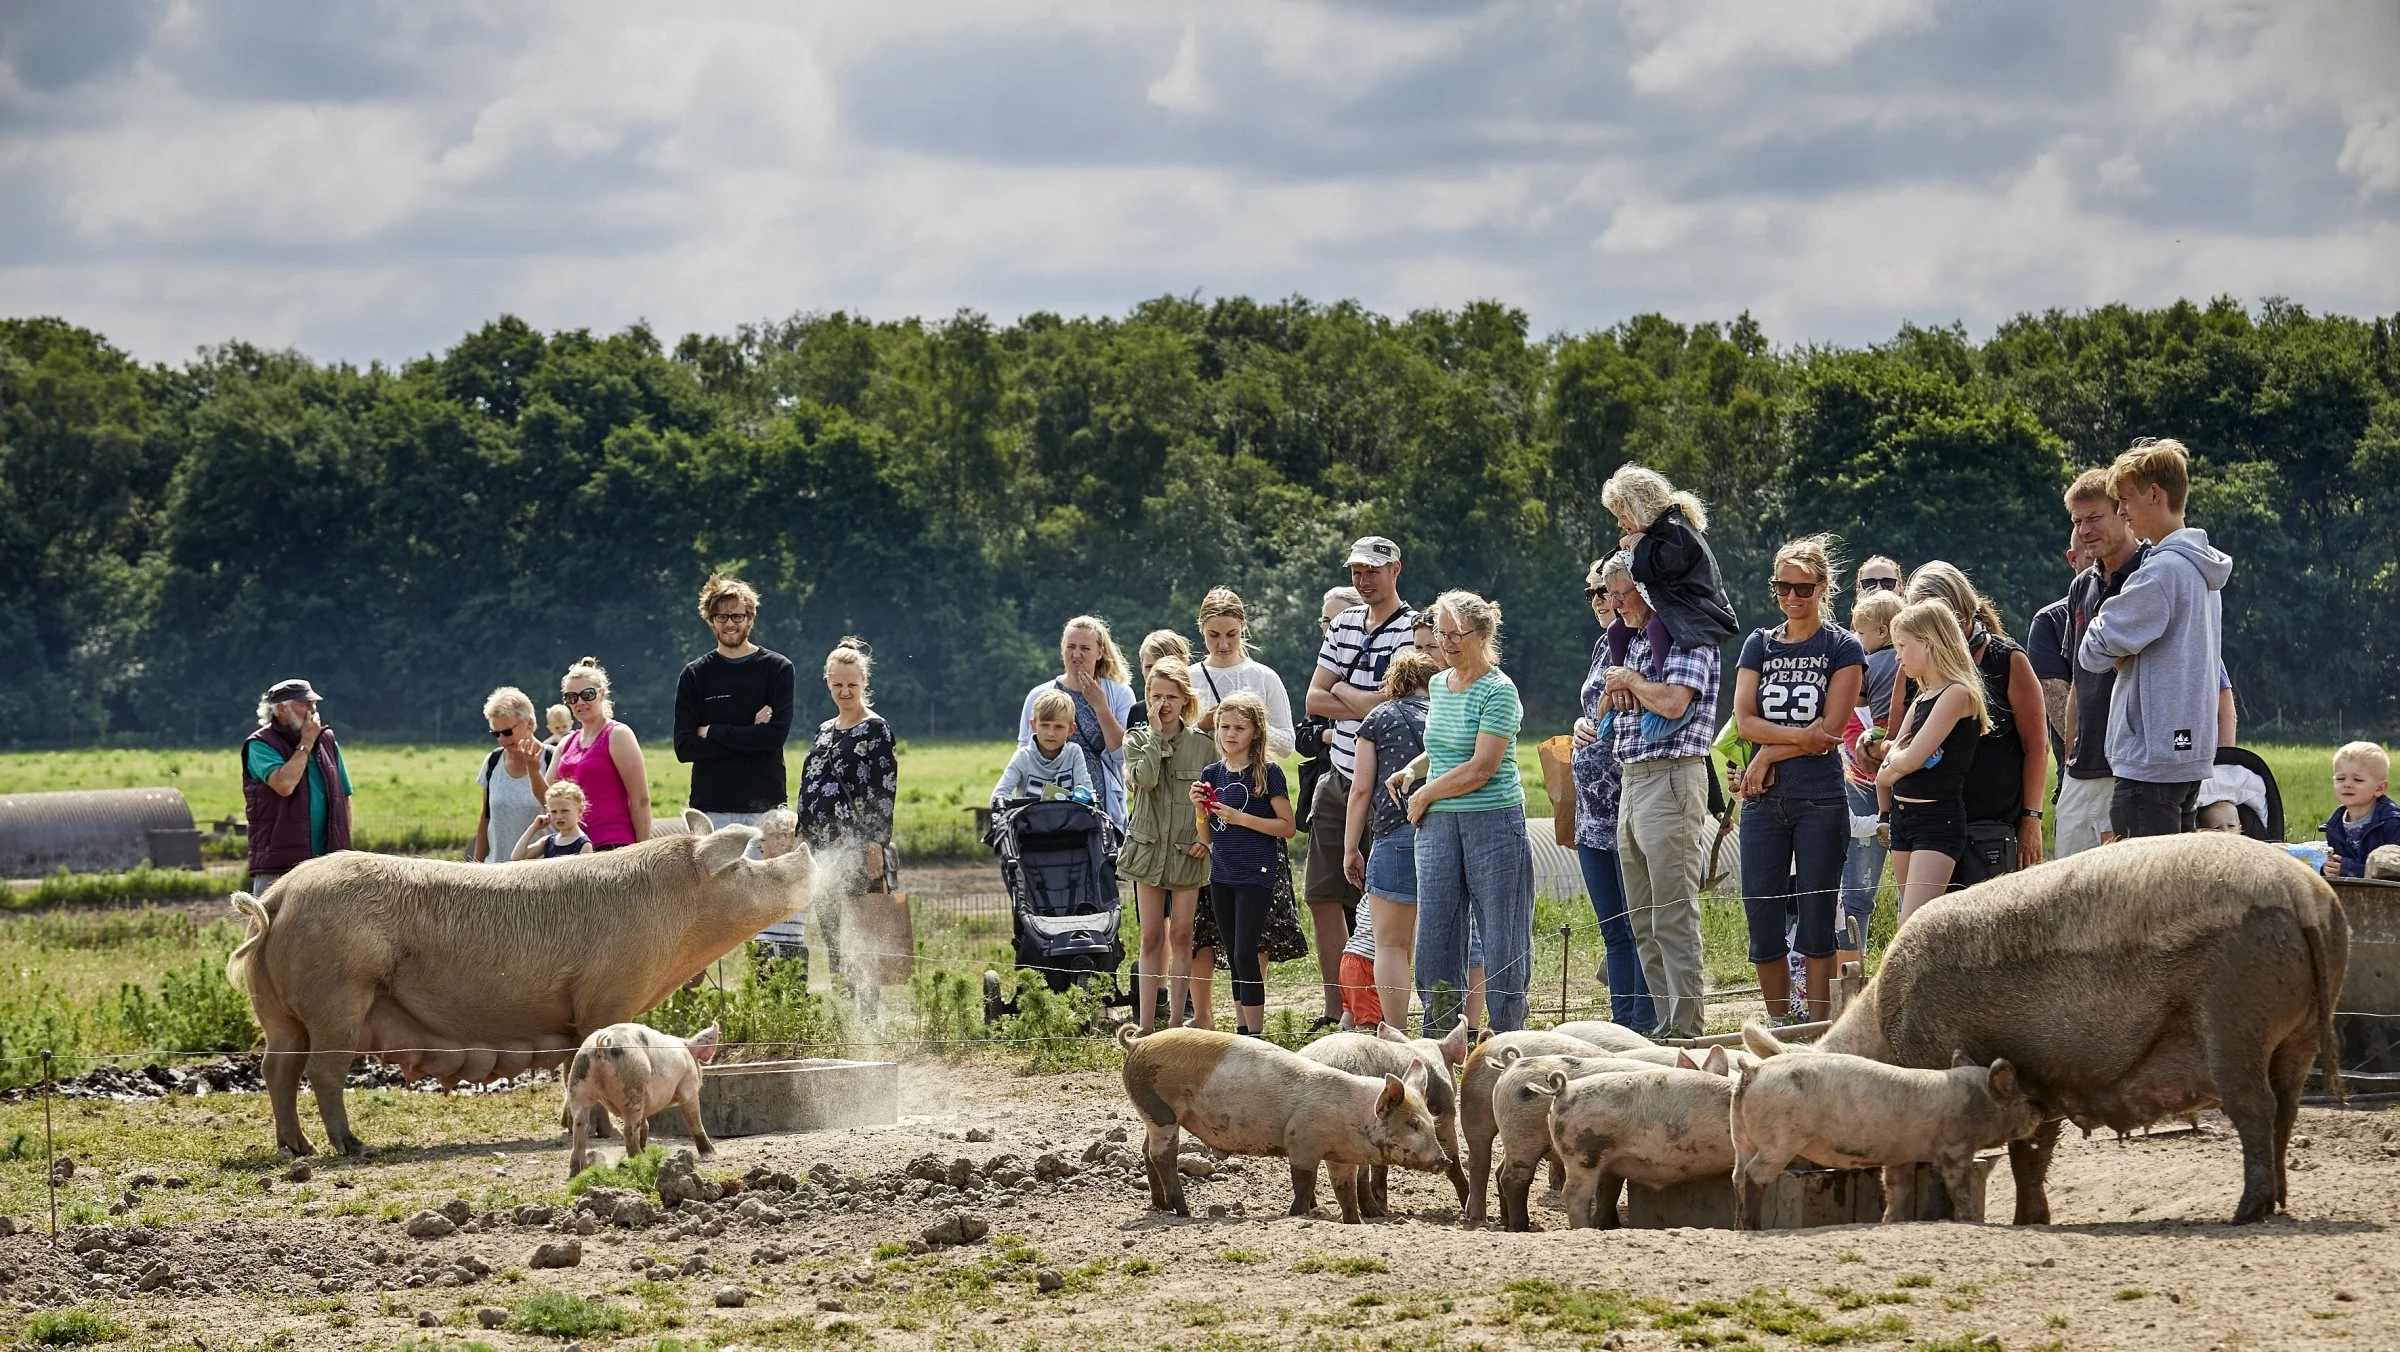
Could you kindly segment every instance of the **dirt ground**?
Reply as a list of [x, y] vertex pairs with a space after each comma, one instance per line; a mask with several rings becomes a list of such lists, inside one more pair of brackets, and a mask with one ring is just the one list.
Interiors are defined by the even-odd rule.
[[[2306, 1110], [2287, 1217], [2237, 1230], [2225, 1225], [2239, 1189], [2239, 1146], [2221, 1120], [2122, 1142], [2067, 1133], [2053, 1169], [2054, 1226], [1857, 1226], [1765, 1234], [1688, 1230], [1567, 1231], [1554, 1200], [1536, 1199], [1537, 1234], [1463, 1230], [1439, 1177], [1394, 1174], [1391, 1219], [1339, 1225], [1326, 1189], [1316, 1217], [1287, 1218], [1288, 1173], [1279, 1160], [1193, 1162], [1191, 1221], [1147, 1213], [1135, 1122], [1109, 1072], [1028, 1078], [995, 1066], [907, 1067], [898, 1126], [727, 1141], [702, 1176], [748, 1175], [757, 1187], [632, 1228], [603, 1222], [619, 1195], [564, 1206], [565, 1143], [544, 1127], [556, 1090], [482, 1101], [402, 1094], [392, 1112], [512, 1114], [483, 1128], [488, 1139], [355, 1161], [319, 1160], [298, 1188], [269, 1154], [264, 1100], [240, 1093], [203, 1100], [241, 1153], [185, 1166], [233, 1179], [168, 1193], [172, 1143], [110, 1163], [106, 1194], [131, 1185], [134, 1204], [112, 1225], [0, 1240], [0, 1334], [30, 1341], [69, 1309], [88, 1310], [134, 1344], [183, 1347], [553, 1347], [578, 1328], [585, 1347], [1000, 1346], [1793, 1346], [1848, 1343], [1927, 1347], [2211, 1348], [2400, 1346], [2400, 1111]], [[552, 1202], [505, 1207], [472, 1200], [486, 1171], [550, 1187]], [[989, 1227], [978, 1242], [928, 1247], [923, 1233], [954, 1210]], [[449, 1196], [466, 1228], [437, 1238], [409, 1238], [417, 1212]], [[405, 1203], [330, 1209], [326, 1198], [368, 1195], [403, 1176], [416, 1188]], [[579, 1242], [580, 1265], [552, 1271], [530, 1266], [537, 1244]], [[602, 1302], [565, 1311], [533, 1298], [551, 1290]], [[2012, 1186], [2003, 1164], [1989, 1194], [2003, 1215]], [[192, 1204], [125, 1224], [172, 1194]], [[27, 1191], [11, 1188], [16, 1223], [30, 1222]], [[153, 1104], [77, 1110], [159, 1112]], [[90, 1196], [91, 1168], [69, 1189]]]

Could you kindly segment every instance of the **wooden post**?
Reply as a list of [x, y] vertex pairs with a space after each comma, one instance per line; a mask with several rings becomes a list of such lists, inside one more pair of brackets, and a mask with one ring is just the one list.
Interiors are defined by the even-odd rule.
[[1851, 960], [1841, 964], [1831, 987], [1830, 998], [1830, 1011], [1832, 1019], [1839, 1020], [1850, 1002], [1863, 987], [1865, 980], [1863, 973], [1863, 960]]

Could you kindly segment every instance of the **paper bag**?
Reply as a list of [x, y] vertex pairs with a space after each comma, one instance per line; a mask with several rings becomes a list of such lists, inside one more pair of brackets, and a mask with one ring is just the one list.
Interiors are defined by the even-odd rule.
[[1571, 736], [1559, 735], [1544, 740], [1537, 746], [1537, 755], [1542, 773], [1544, 788], [1552, 809], [1554, 843], [1571, 849], [1575, 843], [1577, 793], [1571, 766], [1573, 747]]

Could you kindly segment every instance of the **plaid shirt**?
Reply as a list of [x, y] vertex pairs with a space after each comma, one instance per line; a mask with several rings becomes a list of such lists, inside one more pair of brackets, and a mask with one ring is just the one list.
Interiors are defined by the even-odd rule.
[[[1614, 723], [1612, 740], [1619, 764], [1633, 764], [1647, 761], [1707, 756], [1718, 732], [1714, 718], [1719, 680], [1719, 655], [1714, 648], [1669, 647], [1664, 664], [1662, 683], [1689, 687], [1695, 691], [1690, 707], [1694, 716], [1675, 734], [1664, 742], [1650, 743], [1642, 739], [1640, 710], [1619, 716]], [[1624, 656], [1623, 665], [1638, 672], [1646, 672], [1650, 658], [1647, 632], [1637, 630]]]

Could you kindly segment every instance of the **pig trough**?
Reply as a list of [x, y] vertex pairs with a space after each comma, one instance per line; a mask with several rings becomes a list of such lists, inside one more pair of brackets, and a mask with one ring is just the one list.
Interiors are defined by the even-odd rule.
[[[1883, 1215], [1884, 1198], [1879, 1169], [1833, 1169], [1798, 1165], [1785, 1171], [1766, 1191], [1762, 1204], [1761, 1229], [1794, 1229], [1833, 1225], [1878, 1223]], [[1627, 1185], [1624, 1223], [1630, 1228], [1733, 1228], [1736, 1196], [1730, 1177], [1710, 1177], [1659, 1189]], [[1933, 1168], [1920, 1163], [1914, 1170], [1902, 1214], [1905, 1219], [1931, 1221], [1942, 1220], [1943, 1188]], [[1980, 1199], [2000, 1155], [1978, 1156], [1973, 1169], [1972, 1185]]]
[[[893, 1124], [897, 1122], [898, 1063], [816, 1059], [799, 1059], [707, 1066], [703, 1073], [700, 1098], [703, 1123], [712, 1139]], [[668, 1112], [654, 1120], [653, 1133], [660, 1136], [689, 1136], [679, 1113]]]
[[2388, 1093], [2400, 1091], [2400, 883], [2354, 878], [2332, 880], [2350, 928], [2349, 961], [2334, 1020], [2342, 1074], [2352, 1093]]

